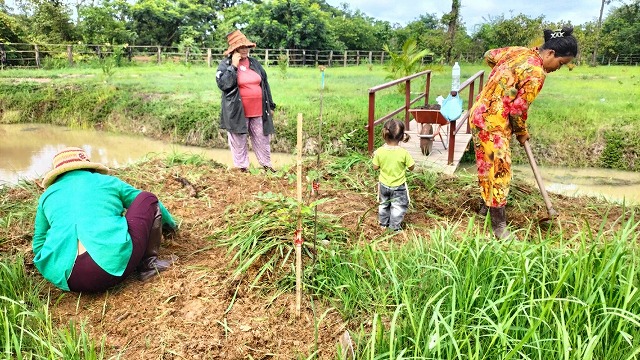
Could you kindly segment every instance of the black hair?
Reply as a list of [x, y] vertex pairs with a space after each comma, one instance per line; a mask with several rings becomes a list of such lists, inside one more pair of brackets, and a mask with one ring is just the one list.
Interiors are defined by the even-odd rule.
[[544, 29], [544, 43], [540, 48], [540, 50], [553, 50], [555, 53], [555, 57], [561, 57], [570, 56], [574, 57], [577, 55], [578, 49], [577, 39], [572, 35], [574, 27], [566, 26], [559, 30], [554, 30]]
[[383, 138], [386, 142], [390, 141], [397, 142], [401, 141], [406, 142], [410, 139], [409, 135], [405, 133], [404, 123], [402, 121], [391, 119], [384, 124], [382, 132]]

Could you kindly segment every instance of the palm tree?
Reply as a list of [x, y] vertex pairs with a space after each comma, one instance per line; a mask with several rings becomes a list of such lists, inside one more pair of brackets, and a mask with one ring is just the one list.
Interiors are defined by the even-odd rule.
[[596, 66], [596, 59], [599, 43], [602, 24], [602, 19], [603, 15], [604, 7], [612, 2], [612, 0], [602, 0], [600, 10], [597, 26], [595, 41], [592, 57], [591, 64], [591, 66]]

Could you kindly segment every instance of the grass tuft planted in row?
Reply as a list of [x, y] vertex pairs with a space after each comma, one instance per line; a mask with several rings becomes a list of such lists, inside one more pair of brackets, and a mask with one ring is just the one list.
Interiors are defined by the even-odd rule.
[[453, 238], [451, 229], [441, 228], [433, 230], [429, 237], [412, 236], [408, 243], [396, 246], [379, 246], [385, 239], [357, 247], [324, 251], [319, 254], [313, 277], [307, 279], [315, 295], [328, 300], [347, 317], [363, 324], [355, 337], [359, 359], [432, 359], [455, 358], [482, 359], [634, 359], [640, 352], [640, 302], [637, 248], [639, 224], [632, 215], [615, 234], [598, 233], [594, 235], [584, 232], [573, 249], [541, 237], [533, 242], [493, 242], [469, 229], [460, 240]]
[[[236, 276], [243, 275], [249, 272], [252, 276], [251, 285], [256, 285], [262, 278], [269, 279], [284, 279], [289, 287], [293, 284], [292, 280], [282, 276], [283, 272], [292, 272], [295, 258], [293, 242], [294, 235], [298, 225], [298, 216], [302, 217], [303, 238], [309, 239], [314, 238], [314, 234], [308, 231], [315, 228], [317, 239], [323, 242], [330, 242], [345, 243], [349, 235], [332, 214], [317, 213], [317, 224], [314, 220], [314, 207], [331, 200], [329, 199], [320, 199], [308, 205], [301, 205], [299, 210], [299, 203], [295, 199], [279, 194], [270, 192], [258, 195], [255, 200], [226, 209], [228, 225], [211, 235], [211, 239], [217, 241], [218, 245], [226, 247], [229, 253], [233, 254]], [[304, 256], [312, 257], [314, 249], [313, 241], [304, 241], [302, 247]]]

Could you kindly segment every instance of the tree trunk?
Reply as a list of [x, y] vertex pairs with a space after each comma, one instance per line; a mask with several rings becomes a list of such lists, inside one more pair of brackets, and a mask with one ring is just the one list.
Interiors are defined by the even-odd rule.
[[447, 63], [452, 63], [452, 52], [454, 44], [458, 21], [459, 15], [460, 5], [460, 0], [452, 0], [452, 8], [450, 13], [448, 16], [448, 29], [447, 33], [448, 41], [446, 53], [446, 59]]
[[596, 66], [596, 59], [599, 43], [601, 32], [602, 21], [603, 13], [605, 5], [606, 4], [610, 3], [611, 0], [602, 0], [597, 26], [595, 41], [594, 46], [591, 63], [592, 66]]

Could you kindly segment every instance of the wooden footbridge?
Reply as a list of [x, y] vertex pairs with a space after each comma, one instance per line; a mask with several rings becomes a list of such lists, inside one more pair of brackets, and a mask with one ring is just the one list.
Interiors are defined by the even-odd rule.
[[[459, 119], [445, 124], [440, 121], [426, 121], [433, 124], [434, 135], [430, 138], [433, 143], [428, 155], [424, 155], [419, 142], [425, 137], [420, 135], [421, 123], [416, 122], [414, 111], [412, 116], [412, 105], [423, 99], [426, 106], [429, 102], [429, 90], [431, 82], [431, 69], [374, 87], [369, 89], [368, 138], [368, 152], [373, 152], [374, 137], [376, 133], [375, 126], [385, 122], [400, 113], [404, 113], [405, 130], [411, 137], [410, 142], [400, 144], [406, 148], [415, 160], [418, 167], [430, 169], [434, 171], [452, 174], [457, 168], [459, 163], [471, 140], [471, 135], [468, 120], [468, 111], [473, 104], [475, 98], [482, 88], [484, 79], [484, 71], [480, 71], [469, 78], [460, 85], [459, 93], [468, 92], [467, 111], [463, 112]], [[399, 84], [405, 83], [405, 105], [381, 117], [376, 118], [375, 109], [375, 100], [376, 92]], [[426, 76], [425, 90], [415, 98], [411, 100], [411, 80]]]
[[[420, 144], [421, 138], [419, 129], [423, 125], [411, 119], [409, 130], [404, 132], [410, 135], [410, 140], [406, 143], [400, 143], [400, 146], [406, 148], [414, 159], [417, 167], [428, 168], [434, 171], [450, 174], [454, 173], [459, 163], [471, 140], [471, 134], [467, 132], [459, 132], [453, 136], [450, 134], [453, 124], [441, 127], [439, 133], [434, 134], [432, 147], [427, 155], [423, 154]], [[457, 120], [458, 124], [465, 128], [467, 119], [466, 112]], [[449, 161], [450, 150], [452, 149], [453, 161]], [[454, 140], [454, 145], [450, 144], [449, 139]]]

